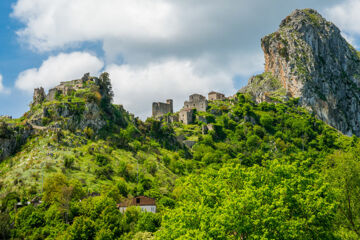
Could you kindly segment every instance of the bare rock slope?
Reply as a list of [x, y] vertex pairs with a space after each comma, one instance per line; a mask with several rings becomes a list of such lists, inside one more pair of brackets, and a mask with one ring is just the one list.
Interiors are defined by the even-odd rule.
[[[282, 21], [278, 31], [262, 38], [261, 45], [265, 55], [265, 74], [251, 78], [248, 85], [239, 91], [251, 93], [257, 101], [263, 101], [275, 93], [281, 93], [285, 96], [299, 98], [302, 105], [312, 111], [322, 120], [346, 134], [360, 136], [360, 54], [343, 38], [339, 29], [332, 23], [323, 18], [319, 13], [311, 9], [296, 10]], [[268, 84], [267, 79], [273, 83]]]

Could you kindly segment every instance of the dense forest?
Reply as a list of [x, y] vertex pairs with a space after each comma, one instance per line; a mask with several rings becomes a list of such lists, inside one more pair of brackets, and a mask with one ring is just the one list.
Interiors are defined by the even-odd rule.
[[[223, 101], [210, 101], [206, 112], [194, 112], [194, 124], [184, 125], [179, 122], [170, 123], [149, 118], [144, 122], [126, 112], [121, 106], [111, 104], [112, 96], [111, 84], [107, 73], [97, 78], [89, 78], [85, 89], [66, 96], [59, 93], [54, 101], [47, 101], [31, 106], [31, 110], [19, 119], [1, 119], [1, 138], [29, 127], [29, 122], [41, 122], [42, 129], [37, 129], [15, 153], [0, 163], [0, 187], [1, 199], [0, 230], [2, 239], [235, 239], [356, 239], [360, 237], [360, 141], [356, 136], [348, 137], [327, 125], [298, 104], [298, 99], [274, 99], [270, 102], [255, 103], [249, 95], [239, 93]], [[156, 198], [157, 213], [143, 212], [137, 207], [129, 207], [125, 213], [120, 213], [117, 204], [125, 199], [141, 195]], [[97, 115], [104, 123], [100, 129], [88, 127], [81, 129], [87, 108], [97, 106]], [[179, 137], [197, 142], [190, 148], [179, 142]], [[210, 124], [213, 128], [205, 132], [203, 127]], [[43, 113], [47, 113], [39, 120], [39, 113]], [[64, 115], [64, 109], [68, 109], [70, 113]]]

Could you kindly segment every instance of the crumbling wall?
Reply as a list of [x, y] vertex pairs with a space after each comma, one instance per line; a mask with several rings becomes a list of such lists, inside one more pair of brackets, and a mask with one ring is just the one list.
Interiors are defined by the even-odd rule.
[[225, 98], [225, 95], [221, 93], [217, 92], [213, 92], [215, 91], [211, 92], [208, 94], [208, 97], [209, 101], [222, 100], [226, 99]]
[[180, 110], [179, 114], [179, 118], [180, 122], [186, 125], [193, 123], [194, 114], [194, 110], [192, 109], [184, 109]]
[[184, 109], [195, 109], [198, 111], [206, 111], [208, 105], [208, 101], [207, 101], [206, 97], [203, 96], [199, 94], [194, 94], [189, 97], [189, 101], [185, 101], [184, 104]]
[[154, 118], [157, 118], [169, 113], [173, 113], [173, 100], [169, 99], [166, 103], [158, 102], [154, 102], [152, 106], [152, 114]]

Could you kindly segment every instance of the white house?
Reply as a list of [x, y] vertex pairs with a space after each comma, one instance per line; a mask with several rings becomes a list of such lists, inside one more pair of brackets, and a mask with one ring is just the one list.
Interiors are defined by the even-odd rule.
[[118, 204], [117, 205], [121, 213], [124, 213], [128, 207], [133, 206], [139, 206], [142, 212], [149, 212], [156, 213], [156, 203], [155, 199], [143, 196], [139, 196], [131, 199], [128, 199]]

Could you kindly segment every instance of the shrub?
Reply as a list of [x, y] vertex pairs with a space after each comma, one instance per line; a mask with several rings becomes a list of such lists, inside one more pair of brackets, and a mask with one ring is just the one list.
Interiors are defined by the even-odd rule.
[[257, 135], [250, 135], [252, 136], [248, 137], [246, 143], [249, 148], [254, 148], [258, 146], [259, 146], [261, 140], [260, 139]]
[[42, 125], [44, 126], [48, 125], [51, 121], [51, 119], [47, 117], [43, 117], [42, 120]]
[[73, 167], [75, 159], [74, 158], [74, 157], [69, 156], [65, 156], [64, 159], [64, 167], [68, 169], [71, 169]]
[[89, 139], [92, 139], [94, 135], [94, 130], [92, 128], [88, 127], [87, 126], [84, 130], [84, 132], [85, 136]]
[[112, 176], [114, 172], [111, 166], [107, 165], [108, 166], [101, 167], [95, 170], [95, 174], [97, 177], [98, 178], [104, 180], [108, 179], [111, 180], [112, 178]]
[[117, 187], [119, 191], [122, 196], [127, 197], [128, 193], [128, 189], [126, 181], [122, 180], [120, 180], [117, 185]]
[[274, 118], [272, 116], [268, 115], [262, 115], [260, 118], [260, 124], [266, 129], [271, 129], [273, 126]]
[[153, 213], [147, 212], [140, 214], [140, 218], [138, 222], [137, 229], [138, 231], [145, 232], [155, 232], [159, 228], [161, 223], [161, 217]]
[[96, 157], [96, 161], [97, 165], [101, 166], [105, 166], [109, 164], [110, 162], [109, 158], [101, 154], [97, 154]]

